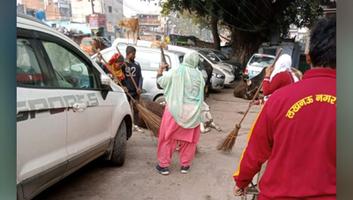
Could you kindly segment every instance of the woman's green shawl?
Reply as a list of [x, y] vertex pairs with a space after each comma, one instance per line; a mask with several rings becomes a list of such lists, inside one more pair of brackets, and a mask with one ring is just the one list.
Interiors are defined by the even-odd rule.
[[157, 79], [158, 84], [164, 89], [164, 95], [166, 99], [168, 109], [177, 123], [184, 128], [194, 128], [198, 126], [201, 121], [201, 117], [200, 113], [202, 104], [204, 99], [204, 87], [205, 85], [202, 73], [197, 69], [199, 61], [199, 56], [196, 52], [192, 52], [185, 55], [183, 63], [177, 68], [173, 68], [162, 76]]

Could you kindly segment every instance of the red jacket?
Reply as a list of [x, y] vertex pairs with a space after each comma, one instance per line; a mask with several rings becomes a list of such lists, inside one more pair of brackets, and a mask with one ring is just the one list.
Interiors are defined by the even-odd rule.
[[263, 83], [263, 94], [266, 96], [270, 95], [275, 91], [280, 88], [290, 84], [294, 82], [291, 72], [287, 71], [283, 71], [285, 72], [281, 72], [275, 75], [271, 81], [269, 77], [265, 77]]
[[243, 153], [238, 169], [234, 174], [234, 178], [238, 187], [243, 188], [249, 184], [253, 177], [260, 169], [262, 164], [268, 160], [267, 166], [259, 185], [261, 191], [260, 199], [288, 199], [292, 198], [321, 199], [335, 199], [336, 189], [336, 70], [320, 68], [307, 71], [304, 76], [302, 81], [289, 85], [278, 90], [272, 94], [268, 101], [264, 106], [257, 119], [254, 126], [250, 132], [248, 144]]

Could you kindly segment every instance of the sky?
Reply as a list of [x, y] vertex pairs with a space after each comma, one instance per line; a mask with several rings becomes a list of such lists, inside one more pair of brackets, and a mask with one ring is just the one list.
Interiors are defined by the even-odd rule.
[[[125, 17], [130, 17], [137, 14], [137, 13], [142, 14], [159, 14], [161, 10], [161, 6], [160, 8], [158, 5], [159, 0], [123, 0], [123, 12]], [[17, 0], [17, 4], [21, 4], [22, 2], [22, 0]]]
[[[161, 6], [160, 8], [158, 5], [159, 0], [124, 0], [123, 5], [124, 5], [123, 10], [125, 18], [126, 17], [130, 17], [137, 14], [137, 13], [142, 14], [159, 14], [161, 10]], [[157, 3], [157, 7], [156, 5]]]

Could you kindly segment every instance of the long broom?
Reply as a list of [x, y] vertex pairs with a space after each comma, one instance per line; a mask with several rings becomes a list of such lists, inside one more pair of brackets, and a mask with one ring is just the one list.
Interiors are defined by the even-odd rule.
[[[125, 94], [129, 96], [138, 111], [139, 115], [145, 123], [148, 129], [152, 131], [153, 135], [156, 137], [158, 137], [158, 131], [161, 123], [161, 119], [160, 117], [149, 110], [142, 104], [138, 101], [133, 98], [128, 92], [125, 92]], [[109, 72], [113, 75], [114, 79], [113, 79], [119, 86], [123, 87], [123, 85], [121, 82], [115, 75], [109, 67], [106, 67]], [[98, 50], [97, 52], [99, 56], [97, 57], [104, 62], [105, 66], [108, 66], [108, 64]], [[135, 86], [136, 88], [137, 86], [133, 79], [132, 79]]]
[[250, 102], [246, 111], [243, 115], [239, 123], [235, 125], [235, 128], [230, 132], [226, 138], [217, 148], [219, 150], [221, 150], [225, 152], [230, 152], [232, 149], [235, 143], [236, 138], [241, 127], [241, 125], [248, 113], [259, 93], [262, 87], [262, 83], [261, 83], [255, 94]]
[[[241, 125], [247, 115], [255, 100], [257, 98], [262, 87], [262, 83], [264, 82], [261, 82], [261, 83], [251, 101], [250, 101], [247, 109], [240, 121], [240, 122], [235, 125], [235, 127], [228, 135], [224, 140], [223, 142], [218, 145], [217, 149], [221, 151], [228, 152], [230, 152], [232, 149], [234, 145], [240, 129], [241, 127]], [[279, 50], [271, 67], [273, 67], [277, 61], [280, 55], [281, 55], [282, 49], [279, 49]]]
[[[141, 104], [137, 104], [135, 103], [136, 108], [139, 110], [139, 115], [145, 123], [148, 129], [152, 131], [154, 134], [154, 136], [158, 137], [158, 132], [161, 122], [161, 118], [157, 115], [152, 112], [148, 109], [146, 107], [143, 103]], [[163, 49], [161, 44], [160, 48], [161, 52], [161, 61], [163, 64], [167, 64]], [[132, 78], [130, 69], [129, 71], [129, 75], [134, 86], [137, 91], [138, 87], [134, 79]], [[116, 49], [120, 55], [121, 53], [117, 44]], [[124, 64], [127, 69], [128, 67], [124, 61]], [[166, 70], [168, 71], [168, 67]]]
[[[139, 115], [145, 123], [148, 129], [152, 131], [152, 132], [155, 137], [158, 137], [158, 131], [160, 127], [161, 122], [161, 118], [157, 115], [149, 110], [149, 109], [145, 107], [145, 105], [138, 100], [136, 100], [128, 93], [127, 93], [132, 100], [135, 106], [138, 111]], [[129, 69], [129, 76], [131, 79], [136, 90], [138, 89], [138, 87], [136, 83], [131, 74], [131, 72]], [[125, 62], [124, 63], [125, 67], [128, 67]]]

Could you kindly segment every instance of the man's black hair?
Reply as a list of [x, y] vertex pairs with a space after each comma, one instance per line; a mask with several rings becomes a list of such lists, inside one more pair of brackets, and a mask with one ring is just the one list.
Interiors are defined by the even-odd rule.
[[327, 18], [320, 19], [311, 31], [310, 39], [309, 52], [310, 57], [312, 63], [314, 67], [328, 67], [336, 69], [336, 17], [331, 17]]
[[127, 46], [126, 51], [126, 55], [127, 55], [131, 53], [136, 53], [136, 49], [135, 48], [131, 46]]

